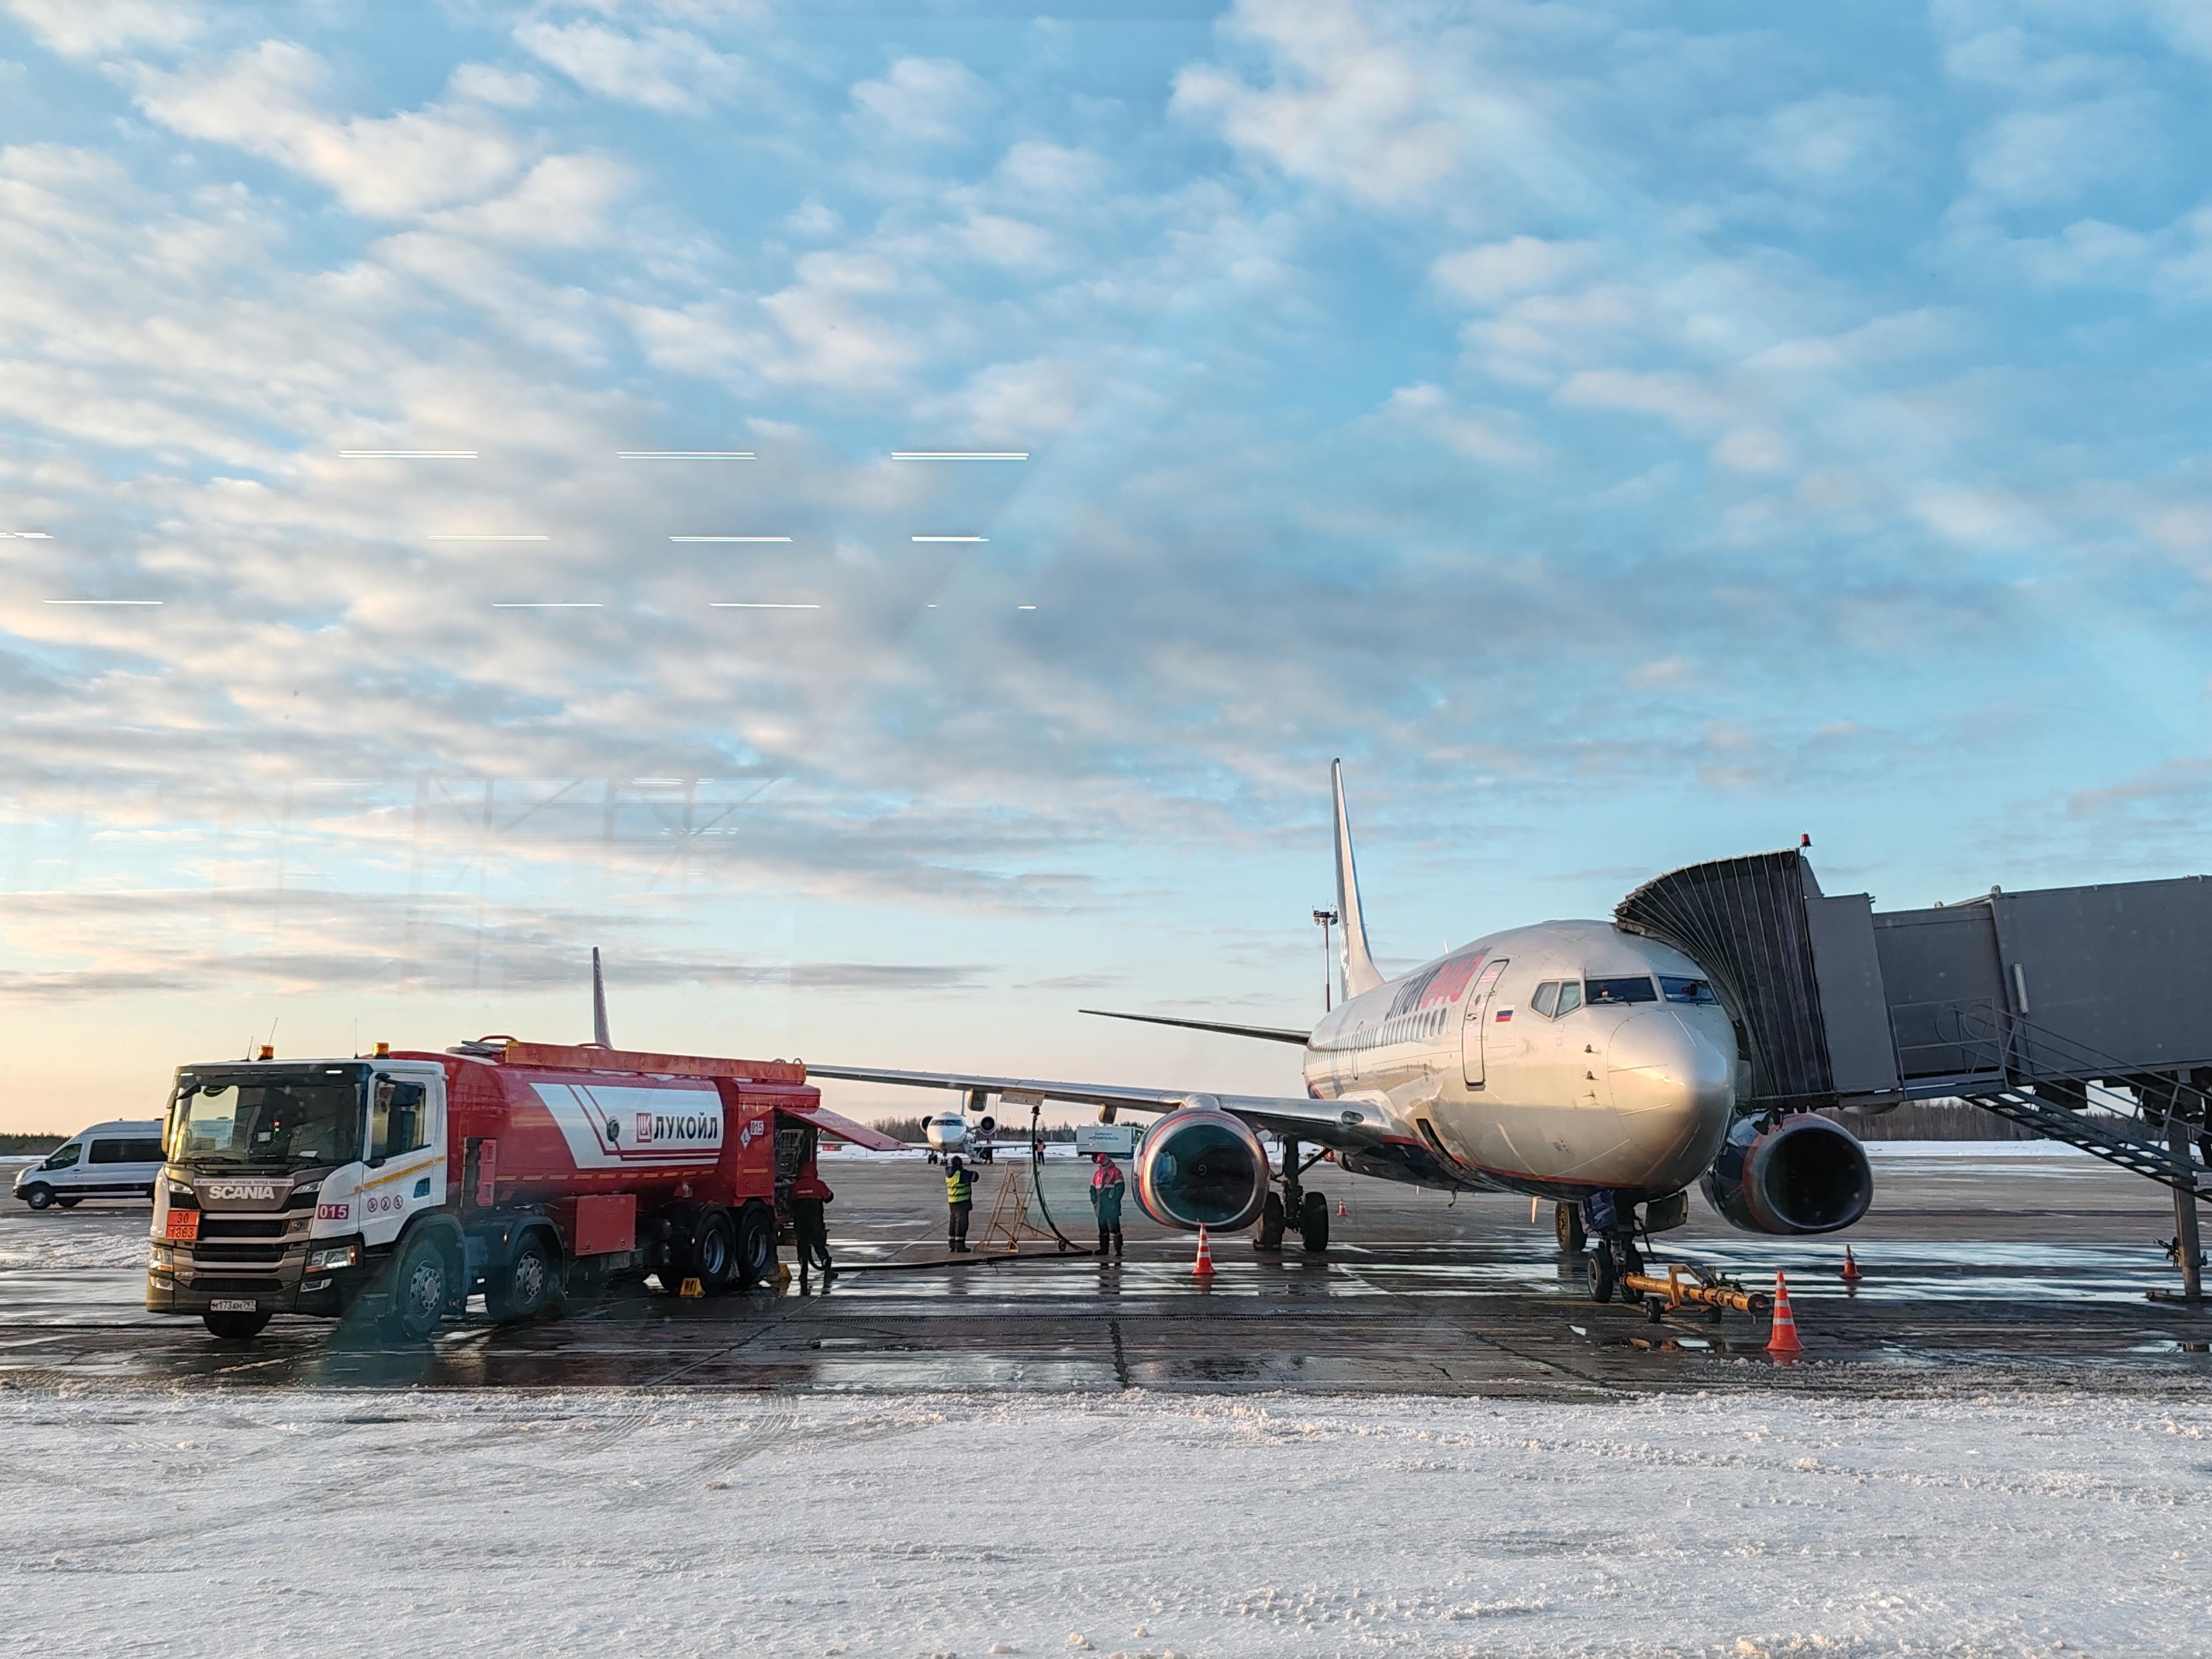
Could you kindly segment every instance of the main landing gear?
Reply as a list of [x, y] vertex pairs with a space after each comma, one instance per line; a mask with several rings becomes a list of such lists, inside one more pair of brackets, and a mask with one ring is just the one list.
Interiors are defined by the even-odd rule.
[[1261, 1215], [1254, 1236], [1255, 1249], [1267, 1252], [1281, 1251], [1287, 1230], [1294, 1220], [1304, 1248], [1309, 1254], [1325, 1254], [1329, 1243], [1330, 1212], [1325, 1194], [1304, 1188], [1300, 1177], [1311, 1161], [1303, 1166], [1298, 1161], [1298, 1142], [1285, 1140], [1279, 1191], [1271, 1188], [1265, 1199]]

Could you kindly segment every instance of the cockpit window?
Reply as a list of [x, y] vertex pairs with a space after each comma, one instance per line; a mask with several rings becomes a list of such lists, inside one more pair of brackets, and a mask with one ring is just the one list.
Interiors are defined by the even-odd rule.
[[1701, 978], [1660, 975], [1659, 982], [1664, 1000], [1669, 1002], [1711, 1005], [1717, 1003], [1718, 1000], [1707, 981]]
[[1587, 1000], [1593, 1006], [1657, 1001], [1657, 994], [1650, 976], [1589, 978], [1586, 982]]
[[1563, 1017], [1583, 1006], [1583, 988], [1579, 981], [1568, 981], [1562, 985], [1556, 1011], [1558, 1016]]
[[1539, 985], [1532, 994], [1530, 1006], [1535, 1012], [1547, 1018], [1554, 1018], [1559, 989], [1558, 982], [1548, 981]]

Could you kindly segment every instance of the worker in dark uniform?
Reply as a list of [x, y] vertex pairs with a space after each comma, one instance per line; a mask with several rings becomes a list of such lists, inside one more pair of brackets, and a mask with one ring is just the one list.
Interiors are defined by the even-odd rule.
[[948, 1206], [948, 1250], [956, 1253], [968, 1252], [967, 1232], [973, 1206], [974, 1176], [957, 1154], [948, 1158], [946, 1179]]
[[1097, 1218], [1098, 1231], [1097, 1254], [1102, 1259], [1108, 1256], [1110, 1246], [1111, 1256], [1119, 1259], [1124, 1251], [1121, 1218], [1126, 1181], [1115, 1159], [1103, 1152], [1094, 1155], [1095, 1165], [1089, 1194]]
[[826, 1206], [835, 1194], [817, 1174], [809, 1173], [794, 1182], [790, 1190], [788, 1201], [799, 1255], [801, 1285], [805, 1286], [811, 1268], [819, 1267], [826, 1285], [834, 1274], [826, 1229]]

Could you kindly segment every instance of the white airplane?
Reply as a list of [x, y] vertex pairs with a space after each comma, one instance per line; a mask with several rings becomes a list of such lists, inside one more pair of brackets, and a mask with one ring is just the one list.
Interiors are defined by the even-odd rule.
[[[1588, 1268], [1593, 1296], [1608, 1301], [1621, 1272], [1641, 1270], [1636, 1237], [1686, 1220], [1688, 1187], [1701, 1177], [1716, 1209], [1745, 1230], [1788, 1235], [1832, 1231], [1857, 1221], [1872, 1199], [1871, 1170], [1858, 1142], [1834, 1121], [1812, 1115], [1736, 1116], [1747, 1079], [1731, 1019], [1699, 967], [1676, 949], [1599, 921], [1552, 921], [1491, 934], [1386, 981], [1367, 946], [1340, 763], [1332, 767], [1343, 1002], [1310, 1031], [1133, 1014], [1114, 1017], [1297, 1044], [1304, 1049], [1304, 1097], [1225, 1095], [1048, 1080], [809, 1064], [811, 1076], [968, 1091], [972, 1106], [991, 1094], [1022, 1104], [1046, 1098], [1097, 1105], [1107, 1121], [1121, 1109], [1167, 1114], [1144, 1139], [1134, 1182], [1139, 1204], [1158, 1222], [1187, 1230], [1257, 1227], [1260, 1248], [1279, 1249], [1286, 1224], [1297, 1225], [1309, 1251], [1328, 1247], [1328, 1202], [1302, 1178], [1328, 1152], [1349, 1170], [1436, 1188], [1511, 1192], [1555, 1201], [1561, 1246], [1577, 1251], [1595, 1237]], [[1282, 1141], [1281, 1163], [1273, 1169], [1257, 1130]]]

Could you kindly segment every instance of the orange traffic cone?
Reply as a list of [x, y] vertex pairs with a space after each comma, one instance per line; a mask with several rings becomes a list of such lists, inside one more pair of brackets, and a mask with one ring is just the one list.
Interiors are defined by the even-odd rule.
[[1766, 1350], [1769, 1354], [1780, 1358], [1792, 1358], [1802, 1352], [1784, 1273], [1778, 1271], [1770, 1339]]
[[1348, 1216], [1348, 1209], [1344, 1200], [1340, 1197], [1336, 1212], [1338, 1218], [1345, 1218]]
[[1193, 1271], [1194, 1278], [1207, 1282], [1213, 1277], [1215, 1270], [1211, 1255], [1207, 1229], [1202, 1224], [1200, 1231], [1196, 1256]]
[[1850, 1247], [1847, 1243], [1844, 1259], [1840, 1276], [1843, 1282], [1848, 1285], [1856, 1285], [1863, 1276], [1856, 1263]]

